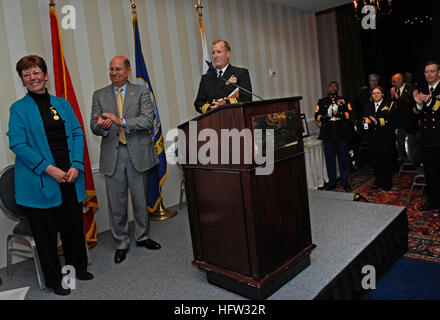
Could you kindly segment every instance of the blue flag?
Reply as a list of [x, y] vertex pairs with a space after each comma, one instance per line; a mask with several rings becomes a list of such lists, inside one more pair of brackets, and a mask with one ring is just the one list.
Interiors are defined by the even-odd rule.
[[150, 93], [151, 98], [154, 110], [154, 132], [152, 133], [153, 141], [160, 163], [149, 171], [147, 182], [147, 207], [149, 212], [155, 212], [162, 199], [161, 191], [161, 187], [166, 178], [167, 172], [167, 168], [166, 157], [164, 147], [164, 141], [160, 119], [155, 97], [153, 91], [143, 55], [140, 40], [137, 15], [133, 17], [134, 40], [135, 44], [136, 72], [136, 82], [147, 87]]

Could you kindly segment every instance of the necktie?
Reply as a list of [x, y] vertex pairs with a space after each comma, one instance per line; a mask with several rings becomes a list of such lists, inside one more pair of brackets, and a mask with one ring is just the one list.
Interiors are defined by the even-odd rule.
[[375, 111], [377, 112], [379, 108], [379, 104], [376, 104], [376, 108]]
[[430, 91], [431, 93], [435, 90], [434, 89], [433, 87], [430, 87]]
[[[117, 96], [116, 97], [119, 115], [119, 116], [122, 120], [123, 114], [123, 108], [124, 100], [121, 93], [122, 89], [123, 88], [118, 88]], [[121, 125], [120, 129], [119, 140], [122, 144], [126, 144], [126, 139], [124, 131]]]
[[218, 73], [218, 78], [221, 78], [222, 74], [222, 70], [221, 69]]

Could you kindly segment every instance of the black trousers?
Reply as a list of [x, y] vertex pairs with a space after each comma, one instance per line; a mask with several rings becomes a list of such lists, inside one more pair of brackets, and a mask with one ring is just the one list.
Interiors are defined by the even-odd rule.
[[392, 141], [388, 143], [377, 144], [373, 143], [369, 143], [368, 148], [369, 146], [370, 161], [373, 167], [375, 178], [375, 185], [385, 188], [391, 188], [392, 184], [393, 159], [393, 155], [395, 151], [395, 145]]
[[431, 204], [439, 208], [440, 208], [440, 148], [423, 148], [423, 163], [426, 181], [426, 192], [428, 200]]
[[77, 199], [74, 184], [68, 183], [62, 183], [61, 187], [63, 202], [61, 206], [47, 209], [42, 209], [23, 207], [27, 216], [36, 245], [47, 288], [54, 288], [60, 285], [62, 279], [61, 266], [57, 250], [57, 234], [60, 233], [65, 259], [65, 264], [74, 266], [77, 273], [83, 271], [87, 271], [87, 254], [85, 242], [83, 222], [82, 204], [77, 202]]

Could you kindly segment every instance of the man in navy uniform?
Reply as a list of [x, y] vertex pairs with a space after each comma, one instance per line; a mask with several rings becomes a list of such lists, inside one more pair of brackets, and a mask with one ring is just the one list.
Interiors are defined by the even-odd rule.
[[352, 110], [351, 104], [345, 99], [338, 95], [339, 85], [336, 81], [331, 81], [328, 88], [329, 93], [327, 97], [320, 99], [315, 109], [315, 120], [321, 123], [319, 138], [324, 141], [324, 150], [327, 170], [329, 181], [326, 187], [327, 191], [336, 188], [336, 157], [337, 155], [341, 181], [346, 192], [351, 190], [349, 182], [349, 159], [347, 146], [348, 132], [348, 121], [351, 118]]
[[[229, 64], [229, 60], [231, 53], [231, 48], [228, 42], [224, 40], [215, 40], [212, 46], [212, 59], [214, 70], [203, 75], [199, 87], [197, 96], [194, 105], [196, 110], [200, 113], [204, 113], [226, 104], [230, 104], [247, 101], [252, 101], [252, 89], [248, 69], [236, 67]], [[238, 85], [246, 90], [239, 89], [234, 85]]]
[[419, 90], [414, 90], [413, 94], [416, 105], [413, 110], [419, 120], [420, 128], [420, 136], [419, 141], [423, 151], [422, 156], [423, 165], [426, 179], [426, 186], [427, 202], [417, 209], [422, 211], [435, 210], [440, 209], [440, 64], [435, 61], [430, 61], [426, 64], [424, 73], [427, 84], [420, 87]]

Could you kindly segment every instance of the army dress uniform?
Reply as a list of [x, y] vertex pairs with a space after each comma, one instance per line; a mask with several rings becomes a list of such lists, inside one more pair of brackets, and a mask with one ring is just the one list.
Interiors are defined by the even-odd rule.
[[325, 160], [329, 181], [327, 187], [328, 191], [336, 186], [336, 157], [337, 155], [341, 180], [344, 187], [347, 191], [350, 189], [349, 182], [349, 159], [347, 146], [349, 130], [349, 120], [351, 119], [352, 111], [351, 104], [345, 99], [338, 95], [330, 96], [320, 99], [316, 107], [314, 116], [316, 121], [321, 122], [321, 127], [318, 139], [323, 140]]
[[[434, 208], [439, 209], [440, 207], [440, 83], [438, 83], [436, 87], [432, 92], [432, 100], [430, 105], [424, 104], [421, 111], [415, 106], [413, 110], [419, 121], [419, 127], [420, 133], [419, 142], [422, 148], [422, 158], [426, 181], [426, 192], [429, 204]], [[420, 91], [427, 94], [428, 90], [427, 86]]]
[[194, 105], [197, 112], [204, 113], [209, 111], [214, 100], [220, 99], [224, 99], [228, 105], [239, 102], [252, 101], [252, 95], [244, 90], [238, 89], [234, 84], [238, 85], [250, 92], [252, 92], [251, 83], [248, 70], [244, 68], [235, 67], [231, 65], [229, 65], [222, 76], [218, 77], [216, 73], [212, 71], [202, 76], [199, 87], [197, 96]]
[[368, 145], [369, 153], [374, 172], [375, 178], [374, 187], [379, 187], [386, 191], [390, 190], [392, 186], [393, 156], [396, 152], [395, 148], [395, 137], [393, 125], [392, 125], [390, 113], [394, 106], [394, 102], [390, 102], [389, 100], [383, 100], [376, 109], [376, 103], [373, 101], [364, 106], [364, 117], [368, 119], [368, 124], [365, 128], [365, 134]]

